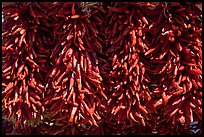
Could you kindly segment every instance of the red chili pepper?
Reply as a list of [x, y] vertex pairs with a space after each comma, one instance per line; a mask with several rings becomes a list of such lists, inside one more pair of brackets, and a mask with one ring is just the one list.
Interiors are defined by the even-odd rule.
[[180, 66], [179, 69], [181, 71], [185, 69], [185, 67], [184, 66]]
[[19, 41], [18, 47], [21, 47], [22, 45], [23, 39], [24, 39], [26, 35], [26, 31], [25, 33], [23, 33]]
[[55, 67], [50, 74], [49, 77], [53, 77], [56, 73], [57, 72], [57, 68]]
[[163, 104], [163, 100], [162, 99], [158, 100], [154, 105], [154, 109], [155, 108]]
[[75, 79], [76, 77], [75, 81], [76, 80], [79, 92], [82, 88], [81, 75], [80, 68], [80, 64], [77, 64], [76, 72], [77, 70], [76, 75]]
[[58, 100], [62, 98], [62, 96], [58, 96], [51, 99], [53, 101]]
[[151, 48], [153, 49], [148, 49], [150, 50], [146, 51], [144, 55], [146, 56], [147, 55], [151, 53], [155, 50], [155, 48]]
[[192, 74], [202, 75], [202, 71], [199, 69], [193, 69], [188, 72]]
[[173, 75], [176, 76], [177, 76], [178, 72], [178, 66], [175, 66]]
[[14, 32], [13, 31], [11, 35], [15, 35], [16, 34], [22, 30], [22, 28], [17, 28]]
[[60, 55], [56, 62], [56, 65], [59, 65], [62, 61], [64, 57], [63, 55]]
[[79, 15], [74, 15], [70, 17], [73, 19], [79, 18]]
[[133, 113], [131, 111], [130, 114], [129, 114], [131, 119], [135, 122], [138, 122], [133, 115]]
[[37, 104], [38, 104], [37, 101], [36, 102], [34, 98], [30, 96], [29, 98], [32, 103]]
[[74, 2], [72, 5], [71, 12], [73, 16], [77, 13], [75, 13], [75, 7], [74, 9], [75, 5]]
[[166, 105], [169, 99], [169, 98], [168, 94], [167, 96], [165, 92], [162, 93], [162, 97], [164, 104], [165, 105]]
[[177, 42], [175, 43], [178, 50], [181, 51], [182, 49], [182, 47], [179, 42]]
[[199, 106], [202, 106], [202, 102], [199, 98], [198, 101]]
[[185, 28], [187, 28], [187, 26], [184, 22], [183, 18], [178, 15], [175, 14], [174, 20], [179, 24]]
[[88, 77], [85, 73], [81, 73], [84, 74], [82, 75], [86, 77], [88, 81], [94, 85], [96, 87], [100, 87], [100, 84], [101, 82], [95, 79], [92, 79], [89, 75]]
[[179, 90], [173, 93], [176, 95], [180, 95], [184, 93], [184, 90], [183, 89], [179, 89]]
[[80, 44], [76, 43], [74, 44], [79, 48], [80, 52], [81, 50], [84, 51], [85, 49], [85, 48], [82, 44], [78, 43]]
[[[71, 33], [70, 35], [69, 33], [73, 32], [70, 30], [67, 36], [66, 40], [68, 41], [72, 41], [70, 40], [74, 37]], [[73, 30], [73, 29], [72, 28], [72, 30]]]
[[79, 57], [78, 56], [78, 52], [76, 52], [78, 51], [74, 52], [72, 60], [73, 64], [73, 68], [76, 68], [76, 65]]
[[[13, 91], [13, 85], [12, 85], [9, 83], [7, 87], [6, 87], [2, 93], [2, 96], [4, 96], [4, 99], [8, 99], [10, 95], [11, 96], [13, 94], [11, 94]], [[5, 93], [5, 97], [4, 95]]]
[[182, 94], [186, 93], [187, 89], [186, 88], [186, 84], [183, 83], [183, 89], [184, 93]]
[[31, 105], [34, 111], [34, 112], [38, 112], [34, 104]]
[[56, 84], [58, 85], [66, 74], [66, 71], [62, 73], [57, 80]]
[[105, 93], [101, 90], [99, 92], [107, 101], [108, 99], [108, 98]]
[[[74, 90], [73, 86], [72, 88], [71, 86], [70, 92], [68, 96], [66, 101], [69, 102], [70, 99], [73, 94]], [[71, 84], [71, 83], [70, 82], [70, 84]]]
[[97, 51], [97, 52], [102, 53], [102, 47], [101, 43], [98, 43], [100, 42], [96, 39], [93, 39], [94, 45], [96, 45], [92, 47]]
[[197, 107], [195, 107], [195, 112], [196, 112], [199, 119], [202, 120], [202, 109], [201, 109]]
[[2, 38], [4, 38], [7, 34], [8, 36], [9, 31], [4, 31], [6, 32], [2, 32]]
[[[29, 96], [31, 96], [38, 100], [41, 100], [40, 96], [38, 95], [34, 92], [30, 90], [28, 93], [29, 94], [31, 95]], [[27, 92], [25, 93], [27, 94]], [[28, 95], [27, 95], [27, 96], [28, 96]]]
[[72, 110], [70, 116], [69, 122], [73, 122], [74, 116], [78, 108], [79, 107], [72, 107]]
[[8, 66], [10, 67], [4, 68], [2, 72], [5, 73], [6, 73], [11, 70], [12, 66]]
[[33, 65], [42, 70], [44, 70], [35, 62], [33, 62], [35, 61], [31, 59], [27, 57], [26, 56], [26, 60]]
[[25, 62], [23, 62], [20, 66], [18, 70], [17, 75], [20, 75], [25, 65]]
[[194, 80], [196, 79], [191, 79], [192, 83], [196, 90], [197, 88], [198, 90], [198, 86], [196, 81]]
[[15, 40], [15, 38], [11, 38], [7, 40], [3, 46], [4, 47], [6, 47], [12, 44]]
[[190, 122], [193, 122], [193, 114], [192, 110], [188, 104], [189, 104], [189, 103], [185, 105], [184, 104], [184, 109], [186, 118], [187, 124], [190, 124]]

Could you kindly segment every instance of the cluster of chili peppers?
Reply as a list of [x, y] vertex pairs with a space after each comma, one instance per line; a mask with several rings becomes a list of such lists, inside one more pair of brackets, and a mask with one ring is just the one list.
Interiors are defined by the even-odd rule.
[[201, 11], [194, 4], [188, 3], [183, 4], [171, 2], [170, 3], [162, 4], [157, 7], [166, 12], [166, 16], [162, 13], [155, 15], [154, 23], [150, 30], [151, 31], [157, 33], [157, 38], [152, 45], [150, 52], [146, 52], [146, 56], [148, 56], [150, 61], [154, 65], [159, 66], [153, 70], [148, 70], [155, 75], [156, 79], [154, 80], [157, 85], [154, 89], [152, 96], [155, 96], [155, 100], [154, 107], [159, 116], [158, 125], [158, 131], [162, 134], [183, 134], [185, 129], [189, 128], [190, 123], [194, 121], [202, 121], [202, 48], [202, 42], [201, 38], [202, 26], [202, 18]]
[[2, 25], [2, 35], [3, 39], [2, 54], [2, 110], [3, 118], [8, 119], [14, 123], [13, 132], [21, 134], [28, 134], [79, 135], [83, 134], [90, 135], [118, 134], [122, 135], [141, 134], [190, 134], [190, 124], [195, 121], [202, 124], [202, 42], [201, 38], [202, 26], [202, 16], [201, 11], [194, 3], [162, 2], [157, 4], [146, 2], [132, 2], [128, 3], [120, 2], [99, 3], [85, 2], [17, 2], [3, 7], [4, 21]]

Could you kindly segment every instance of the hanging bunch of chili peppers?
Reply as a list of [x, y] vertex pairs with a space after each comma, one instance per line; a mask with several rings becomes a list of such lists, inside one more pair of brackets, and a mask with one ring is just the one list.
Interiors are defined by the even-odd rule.
[[[95, 16], [88, 17], [89, 14], [81, 12], [81, 7], [77, 5], [77, 3], [61, 3], [55, 3], [53, 11], [49, 13], [49, 17], [55, 20], [51, 25], [55, 26], [53, 30], [54, 36], [56, 40], [56, 44], [50, 56], [52, 63], [52, 68], [48, 74], [46, 78], [48, 82], [46, 86], [47, 91], [45, 95], [45, 105], [49, 112], [51, 117], [57, 121], [53, 124], [60, 125], [66, 121], [68, 125], [76, 124], [82, 126], [88, 124], [98, 126], [97, 121], [101, 119], [99, 111], [105, 109], [105, 105], [104, 103], [107, 98], [103, 91], [104, 89], [101, 84], [103, 79], [100, 75], [98, 64], [98, 59], [97, 54], [100, 54], [102, 51], [102, 47], [99, 40], [95, 38], [93, 38], [98, 36], [98, 31], [91, 21]], [[102, 11], [97, 10], [98, 13]], [[94, 43], [90, 42], [94, 41]]]
[[46, 81], [42, 78], [47, 75], [51, 63], [46, 61], [49, 54], [53, 45], [52, 43], [52, 35], [51, 31], [47, 25], [49, 20], [47, 17], [47, 9], [40, 3], [35, 3], [23, 2], [21, 3], [17, 3], [13, 5], [10, 5], [3, 7], [3, 11], [5, 19], [2, 25], [2, 36], [5, 41], [2, 46], [2, 88], [2, 110], [3, 116], [14, 122], [16, 126], [20, 125], [24, 126], [27, 124], [31, 125], [35, 125], [39, 123], [43, 118], [43, 114], [42, 114], [45, 109], [43, 104], [44, 96], [45, 89], [44, 89]]
[[4, 21], [2, 25], [2, 36], [3, 40], [2, 49], [2, 116], [13, 123], [13, 128], [3, 132], [13, 134], [78, 135], [121, 135], [144, 134], [192, 134], [190, 126], [196, 120], [201, 130], [202, 116], [202, 42], [201, 38], [202, 26], [202, 16], [201, 11], [196, 5], [197, 3], [162, 2], [158, 3], [142, 2], [111, 2], [107, 3], [93, 2], [19, 2], [3, 7]]
[[150, 83], [150, 79], [146, 71], [146, 66], [143, 62], [144, 58], [140, 58], [140, 54], [144, 53], [151, 47], [142, 39], [145, 39], [145, 34], [143, 33], [143, 29], [148, 27], [149, 23], [148, 23], [145, 11], [139, 4], [129, 3], [125, 4], [121, 3], [111, 3], [115, 6], [107, 6], [107, 18], [104, 23], [105, 29], [105, 33], [107, 34], [107, 38], [104, 52], [107, 54], [108, 58], [106, 61], [106, 65], [108, 76], [108, 93], [107, 91], [108, 99], [107, 104], [108, 108], [107, 113], [107, 121], [112, 122], [119, 125], [124, 125], [128, 126], [137, 123], [138, 125], [146, 127], [146, 126], [153, 127], [149, 121], [153, 111], [153, 103], [151, 99], [150, 92], [147, 85]]
[[[159, 66], [154, 70], [148, 70], [158, 78], [154, 80], [158, 85], [154, 90], [152, 95], [156, 97], [155, 100], [154, 106], [160, 116], [158, 123], [158, 132], [162, 134], [181, 134], [189, 131], [190, 126], [189, 126], [191, 122], [196, 121], [202, 122], [202, 53], [202, 42], [201, 38], [202, 26], [202, 21], [201, 12], [194, 4], [188, 3], [181, 4], [176, 2], [172, 2], [168, 3], [163, 3], [159, 4], [155, 11], [155, 17], [153, 20], [153, 24], [150, 31], [156, 33], [157, 37], [153, 42], [152, 47], [149, 51], [144, 54], [148, 57], [154, 66]], [[156, 10], [163, 11], [159, 13]]]

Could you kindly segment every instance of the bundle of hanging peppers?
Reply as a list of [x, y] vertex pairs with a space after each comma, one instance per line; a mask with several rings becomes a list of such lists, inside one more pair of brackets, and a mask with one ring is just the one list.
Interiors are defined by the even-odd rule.
[[[142, 2], [62, 2], [16, 2], [2, 7], [4, 19], [2, 26], [2, 103], [3, 134], [10, 134], [79, 135], [112, 135], [157, 134], [201, 134], [202, 114], [202, 41], [201, 37], [202, 29], [202, 12], [196, 5], [202, 3], [180, 2], [162, 2], [158, 3]], [[191, 130], [192, 122], [197, 122], [197, 131]]]

